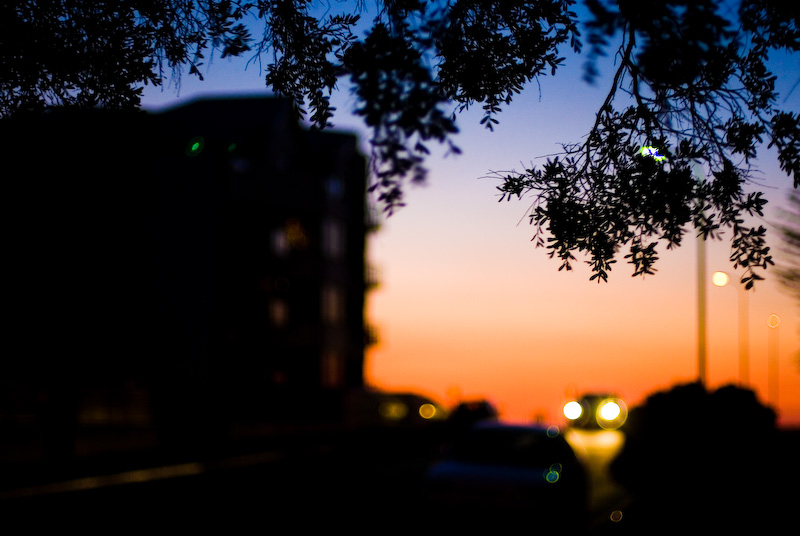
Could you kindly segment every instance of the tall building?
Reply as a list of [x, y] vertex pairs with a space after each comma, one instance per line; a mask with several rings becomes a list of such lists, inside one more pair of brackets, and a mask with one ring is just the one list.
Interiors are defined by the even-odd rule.
[[303, 129], [287, 101], [271, 98], [203, 99], [158, 113], [81, 112], [64, 110], [35, 118], [17, 118], [0, 125], [0, 141], [8, 160], [23, 164], [5, 185], [10, 210], [6, 210], [7, 306], [15, 316], [6, 326], [10, 342], [0, 376], [0, 420], [26, 414], [57, 435], [83, 421], [143, 419], [173, 434], [212, 422], [258, 419], [335, 418], [337, 393], [363, 385], [363, 359], [367, 340], [363, 310], [366, 290], [365, 236], [371, 229], [366, 193], [366, 166], [354, 135]]
[[[253, 404], [263, 404], [263, 395], [313, 397], [313, 393], [359, 386], [363, 384], [365, 274], [365, 236], [370, 227], [366, 202], [366, 167], [353, 135], [299, 129], [287, 101], [272, 99], [202, 100], [159, 114], [157, 130], [165, 136], [158, 174], [162, 174], [164, 214], [170, 234], [162, 236], [166, 265], [175, 269], [164, 289], [184, 311], [172, 314], [191, 321], [183, 329], [193, 330], [200, 323], [208, 323], [201, 349], [192, 361], [216, 378], [221, 373], [235, 393], [253, 395]], [[211, 351], [207, 362], [202, 352]]]

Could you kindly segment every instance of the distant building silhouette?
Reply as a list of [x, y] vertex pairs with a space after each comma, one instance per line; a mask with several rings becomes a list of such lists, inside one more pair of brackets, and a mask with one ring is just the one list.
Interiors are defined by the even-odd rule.
[[[362, 309], [370, 278], [365, 263], [365, 237], [372, 227], [366, 197], [366, 166], [353, 135], [305, 130], [296, 123], [289, 102], [271, 98], [203, 99], [155, 114], [59, 110], [44, 116], [14, 118], [1, 125], [8, 200], [6, 243], [11, 274], [7, 279], [10, 345], [2, 369], [0, 418], [7, 422], [39, 422], [58, 442], [83, 421], [151, 424], [175, 438], [214, 422], [225, 427], [238, 420], [335, 418], [337, 392], [362, 386], [364, 349], [369, 340]], [[21, 172], [11, 173], [13, 163], [21, 163]]]

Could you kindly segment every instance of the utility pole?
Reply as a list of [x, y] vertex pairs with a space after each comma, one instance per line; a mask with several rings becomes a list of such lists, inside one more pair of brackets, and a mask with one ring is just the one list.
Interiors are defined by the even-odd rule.
[[[707, 330], [706, 321], [707, 311], [706, 272], [706, 240], [702, 230], [697, 230], [702, 232], [698, 233], [697, 262], [697, 315], [698, 319], [697, 330], [697, 336], [698, 344], [697, 348], [698, 356], [698, 381], [704, 386], [706, 385], [707, 375]], [[702, 165], [696, 160], [692, 165], [692, 172], [698, 184], [698, 190], [702, 189], [704, 182]], [[704, 203], [703, 195], [698, 195], [698, 203]]]

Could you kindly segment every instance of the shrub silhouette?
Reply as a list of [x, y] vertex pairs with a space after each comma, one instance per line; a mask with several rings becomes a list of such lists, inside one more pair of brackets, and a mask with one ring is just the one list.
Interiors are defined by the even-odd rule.
[[633, 516], [650, 525], [727, 528], [741, 530], [744, 526], [763, 527], [767, 520], [772, 519], [773, 500], [779, 491], [775, 485], [779, 470], [775, 458], [777, 443], [776, 414], [772, 409], [761, 404], [753, 391], [734, 386], [726, 386], [710, 393], [698, 382], [676, 386], [668, 391], [652, 394], [641, 407], [632, 409], [624, 428], [627, 442], [611, 467], [612, 475], [631, 495]]

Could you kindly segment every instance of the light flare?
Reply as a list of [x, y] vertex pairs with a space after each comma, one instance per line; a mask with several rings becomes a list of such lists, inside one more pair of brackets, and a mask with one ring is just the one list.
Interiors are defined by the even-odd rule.
[[643, 146], [640, 152], [641, 156], [650, 157], [659, 162], [665, 161], [666, 156], [660, 154], [658, 149], [652, 146]]

